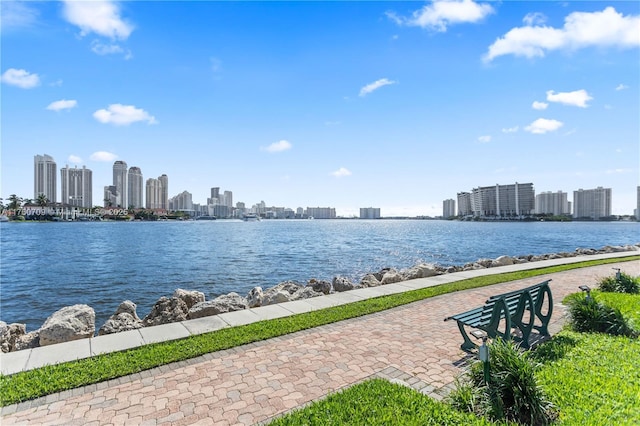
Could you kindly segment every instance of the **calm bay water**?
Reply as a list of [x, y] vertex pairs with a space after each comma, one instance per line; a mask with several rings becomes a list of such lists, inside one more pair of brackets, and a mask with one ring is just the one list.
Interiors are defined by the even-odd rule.
[[256, 222], [219, 221], [164, 222], [40, 223], [0, 223], [0, 319], [8, 323], [26, 323], [28, 331], [39, 328], [49, 315], [62, 307], [80, 303], [88, 304], [96, 310], [96, 328], [100, 327], [124, 299], [138, 304], [138, 315], [143, 318], [161, 296], [170, 296], [176, 288], [203, 291], [208, 299], [233, 291], [243, 295], [256, 286], [269, 287], [286, 280], [305, 282], [311, 278], [331, 280], [334, 276], [342, 275], [358, 281], [364, 274], [388, 267], [402, 269], [423, 262], [445, 265], [459, 265], [482, 258], [573, 251], [577, 248], [600, 248], [606, 245], [624, 245], [640, 243], [640, 224], [632, 222], [598, 223], [514, 223], [488, 223], [406, 220], [280, 220]]

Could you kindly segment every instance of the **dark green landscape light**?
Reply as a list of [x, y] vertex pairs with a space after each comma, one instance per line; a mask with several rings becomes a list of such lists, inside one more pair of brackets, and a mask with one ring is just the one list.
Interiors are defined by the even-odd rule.
[[470, 333], [475, 337], [482, 339], [482, 344], [478, 348], [478, 358], [483, 364], [484, 381], [488, 384], [490, 380], [489, 350], [489, 348], [486, 344], [488, 338], [487, 334], [479, 330], [475, 330]]
[[590, 294], [591, 288], [586, 285], [582, 285], [578, 287], [580, 290], [586, 293], [586, 300], [591, 300], [591, 296]]

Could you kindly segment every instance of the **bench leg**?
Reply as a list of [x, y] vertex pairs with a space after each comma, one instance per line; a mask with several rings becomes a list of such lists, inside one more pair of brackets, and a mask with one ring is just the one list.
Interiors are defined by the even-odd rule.
[[469, 352], [477, 348], [478, 346], [470, 340], [470, 339], [466, 331], [462, 322], [458, 321], [457, 320], [457, 324], [462, 336], [464, 340], [464, 341], [461, 346], [460, 346], [462, 350]]
[[[550, 289], [548, 285], [544, 286], [546, 287], [541, 288], [536, 305], [535, 310], [535, 315], [539, 318], [541, 322], [541, 326], [534, 326], [535, 329], [539, 331], [541, 335], [549, 336], [548, 326], [552, 315], [553, 309], [553, 300], [552, 295]], [[548, 311], [546, 315], [542, 315], [542, 308], [545, 301], [548, 305]]]

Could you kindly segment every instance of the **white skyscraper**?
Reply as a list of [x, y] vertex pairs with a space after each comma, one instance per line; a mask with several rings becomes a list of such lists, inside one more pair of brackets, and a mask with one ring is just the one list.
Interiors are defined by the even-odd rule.
[[130, 207], [138, 209], [143, 207], [144, 203], [143, 194], [143, 176], [140, 168], [136, 167], [130, 167], [128, 171], [128, 203], [127, 208]]
[[456, 215], [456, 203], [454, 199], [448, 199], [443, 201], [443, 218], [447, 219]]
[[128, 208], [128, 199], [127, 192], [128, 188], [127, 181], [127, 163], [119, 160], [114, 162], [113, 169], [113, 184], [116, 188], [116, 204], [114, 207]]
[[168, 178], [166, 174], [162, 174], [158, 179], [161, 186], [160, 191], [159, 208], [163, 209], [168, 210], [169, 207], [168, 202], [169, 198], [168, 193]]
[[559, 191], [554, 193], [549, 191], [536, 194], [536, 214], [551, 214], [557, 216], [567, 214], [571, 214], [566, 192]]
[[578, 219], [581, 218], [589, 218], [595, 220], [611, 216], [612, 192], [610, 188], [597, 187], [596, 189], [585, 190], [581, 189], [574, 191], [573, 203], [574, 207], [573, 217]]
[[61, 169], [61, 200], [62, 204], [79, 207], [92, 208], [92, 171], [84, 166], [80, 169], [76, 167], [71, 169], [67, 166]]
[[46, 154], [42, 156], [38, 155], [34, 156], [34, 200], [36, 200], [40, 194], [44, 194], [50, 202], [57, 202], [57, 167], [54, 159], [50, 156]]

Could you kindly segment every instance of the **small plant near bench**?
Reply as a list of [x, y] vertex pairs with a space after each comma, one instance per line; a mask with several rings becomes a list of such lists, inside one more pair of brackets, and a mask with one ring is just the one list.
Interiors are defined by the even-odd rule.
[[640, 294], [640, 284], [638, 279], [618, 270], [618, 272], [613, 276], [602, 278], [598, 284], [599, 291], [607, 292], [611, 292], [635, 294]]
[[603, 303], [599, 302], [591, 295], [584, 297], [577, 295], [568, 299], [569, 311], [569, 324], [575, 331], [582, 332], [597, 332], [620, 336], [634, 337], [638, 337], [639, 332], [633, 328], [628, 319], [623, 316], [619, 309], [611, 307]]
[[539, 366], [527, 352], [522, 351], [518, 345], [513, 342], [497, 338], [489, 346], [489, 380], [485, 382], [484, 366], [481, 361], [477, 361], [472, 364], [466, 377], [458, 379], [455, 389], [449, 394], [448, 399], [451, 404], [459, 410], [474, 413], [479, 416], [495, 421], [507, 421], [530, 425], [546, 425], [552, 423], [559, 415], [536, 380], [535, 373]]

